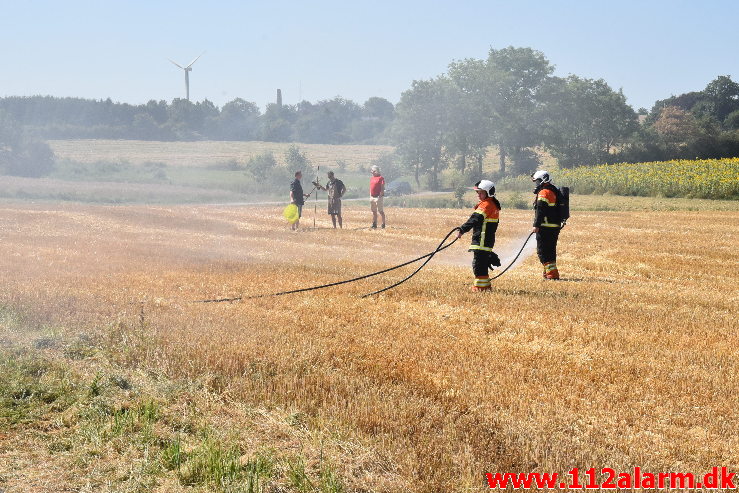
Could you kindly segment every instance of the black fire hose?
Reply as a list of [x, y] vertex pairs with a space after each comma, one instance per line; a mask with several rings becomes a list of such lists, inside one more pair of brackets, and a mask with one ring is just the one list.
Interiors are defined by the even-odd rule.
[[285, 295], [321, 289], [349, 283], [361, 280], [395, 270], [411, 264], [426, 258], [427, 260], [415, 271], [409, 276], [397, 283], [380, 291], [366, 295], [366, 296], [390, 289], [409, 279], [424, 267], [433, 256], [440, 251], [449, 247], [457, 241], [457, 238], [445, 245], [444, 244], [451, 234], [460, 229], [455, 227], [444, 238], [437, 248], [432, 252], [392, 267], [351, 279], [305, 288], [291, 290], [275, 293], [227, 298], [200, 300], [192, 301], [196, 303], [206, 303], [229, 302]]
[[[365, 279], [395, 270], [406, 266], [424, 259], [426, 259], [415, 271], [403, 279], [391, 285], [376, 291], [361, 296], [364, 298], [384, 292], [398, 286], [416, 275], [431, 259], [437, 253], [451, 246], [456, 242], [458, 238], [454, 238], [451, 242], [445, 243], [453, 233], [461, 229], [457, 226], [448, 233], [433, 252], [424, 255], [395, 266], [354, 278], [350, 279], [306, 288], [302, 288], [275, 293], [227, 298], [200, 300], [192, 301], [195, 303], [206, 303], [229, 302], [278, 296], [321, 289], [349, 283]], [[521, 248], [510, 264], [502, 271], [495, 276], [491, 278], [491, 281], [503, 275], [516, 261], [520, 256], [529, 240], [534, 233], [533, 232], [528, 235]]]
[[516, 261], [519, 257], [523, 251], [528, 241], [534, 233], [535, 232], [531, 232], [527, 237], [518, 253], [517, 254], [514, 258], [512, 262], [502, 271], [490, 279], [491, 281], [503, 275]]
[[362, 298], [365, 298], [373, 295], [378, 294], [393, 288], [399, 285], [413, 277], [416, 274], [432, 259], [434, 255], [445, 248], [450, 246], [457, 241], [458, 238], [455, 238], [451, 243], [444, 245], [446, 241], [453, 233], [462, 230], [458, 227], [451, 230], [444, 238], [437, 247], [435, 251], [429, 254], [427, 259], [412, 273], [403, 279], [389, 286], [379, 290], [363, 295]]
[[[447, 239], [455, 230], [459, 230], [459, 228], [455, 228], [454, 230], [450, 231], [434, 252], [428, 255], [428, 259], [410, 275], [398, 282], [380, 290], [363, 295], [362, 298], [365, 298], [375, 294], [378, 294], [395, 287], [411, 278], [423, 268], [439, 250], [452, 245], [456, 239], [449, 244], [441, 248], [444, 243]], [[528, 235], [521, 248], [509, 265], [502, 271], [490, 279], [491, 281], [503, 275], [517, 260], [523, 251], [528, 241], [534, 233], [533, 232]]]

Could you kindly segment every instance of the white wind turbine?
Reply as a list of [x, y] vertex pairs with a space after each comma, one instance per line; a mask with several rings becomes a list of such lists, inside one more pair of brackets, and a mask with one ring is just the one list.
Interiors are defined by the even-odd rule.
[[184, 67], [169, 59], [169, 61], [178, 67], [184, 70], [185, 75], [186, 97], [189, 102], [189, 73], [192, 69], [192, 65], [206, 52], [203, 52], [191, 62], [186, 66]]

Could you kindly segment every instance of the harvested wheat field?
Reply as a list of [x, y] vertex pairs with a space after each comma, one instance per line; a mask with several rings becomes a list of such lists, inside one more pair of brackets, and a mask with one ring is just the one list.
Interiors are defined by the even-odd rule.
[[[284, 154], [292, 144], [271, 142], [211, 141], [171, 142], [126, 140], [122, 141], [99, 139], [92, 140], [62, 140], [50, 141], [50, 145], [58, 157], [84, 163], [94, 163], [102, 161], [135, 163], [158, 162], [173, 166], [187, 165], [206, 166], [232, 161], [243, 164], [255, 156], [265, 153], [274, 153], [280, 164], [284, 164]], [[338, 160], [345, 160], [354, 164], [367, 165], [374, 159], [393, 150], [392, 146], [370, 145], [350, 145], [300, 144], [300, 148], [306, 153], [310, 161], [320, 166], [334, 166]]]
[[[0, 298], [34, 326], [72, 334], [84, 332], [110, 348], [117, 364], [180, 381], [205, 381], [224, 409], [237, 405], [298, 417], [300, 437], [275, 438], [272, 447], [305, 449], [308, 477], [317, 467], [318, 457], [331, 461], [344, 491], [429, 492], [483, 490], [484, 472], [566, 472], [575, 467], [706, 473], [713, 465], [739, 469], [739, 329], [737, 322], [737, 212], [578, 212], [561, 234], [559, 266], [563, 281], [543, 282], [535, 254], [495, 282], [493, 293], [471, 293], [469, 234], [433, 259], [415, 278], [379, 296], [363, 299], [359, 296], [403, 278], [409, 268], [351, 284], [299, 294], [220, 303], [196, 303], [192, 301], [268, 293], [332, 282], [379, 270], [432, 251], [447, 232], [467, 219], [467, 210], [388, 209], [388, 230], [368, 230], [370, 215], [363, 207], [346, 208], [344, 230], [334, 230], [320, 207], [316, 231], [312, 229], [312, 206], [303, 221], [304, 232], [290, 233], [278, 207], [183, 206], [170, 207], [0, 204]], [[504, 261], [516, 251], [530, 228], [530, 212], [504, 209], [496, 243]], [[243, 440], [240, 453], [247, 456], [265, 443]], [[33, 472], [4, 473], [9, 486]], [[187, 486], [176, 482], [158, 484], [158, 491], [174, 491]], [[67, 466], [59, 454], [45, 458], [62, 472]]]

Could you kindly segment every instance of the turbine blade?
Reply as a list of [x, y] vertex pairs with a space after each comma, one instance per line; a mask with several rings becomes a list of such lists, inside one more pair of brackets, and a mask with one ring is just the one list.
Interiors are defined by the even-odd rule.
[[192, 66], [205, 52], [205, 51], [203, 52], [191, 62], [184, 68], [188, 68]]
[[182, 69], [184, 69], [184, 67], [183, 67], [172, 60], [170, 59], [168, 59], [169, 61], [178, 67]]

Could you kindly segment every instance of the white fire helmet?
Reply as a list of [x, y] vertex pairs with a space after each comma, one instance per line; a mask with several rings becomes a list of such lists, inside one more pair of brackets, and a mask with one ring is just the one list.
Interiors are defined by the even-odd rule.
[[488, 180], [482, 180], [477, 182], [473, 188], [474, 191], [482, 190], [487, 192], [488, 196], [492, 197], [495, 193], [495, 186], [493, 182]]
[[532, 181], [536, 182], [537, 185], [544, 183], [548, 183], [551, 182], [551, 178], [548, 172], [544, 170], [539, 170], [532, 174], [531, 177]]

